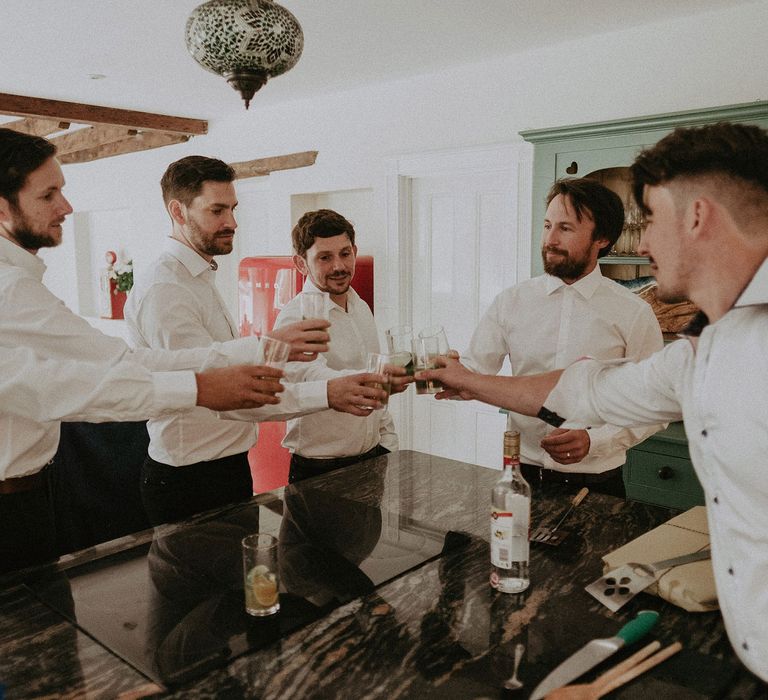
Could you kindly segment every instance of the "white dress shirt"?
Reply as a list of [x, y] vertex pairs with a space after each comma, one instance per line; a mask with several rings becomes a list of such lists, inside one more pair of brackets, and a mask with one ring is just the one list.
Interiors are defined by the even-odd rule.
[[[329, 410], [288, 421], [286, 435], [282, 444], [302, 457], [325, 459], [363, 454], [379, 444], [392, 452], [399, 448], [392, 417], [386, 409], [379, 409], [364, 417]], [[346, 374], [363, 372], [366, 368], [367, 353], [382, 351], [372, 311], [350, 286], [347, 296], [347, 311], [334, 303], [328, 294], [324, 293], [328, 318], [331, 324], [329, 350], [310, 363], [290, 362], [285, 374], [292, 381], [305, 381], [334, 378]], [[296, 295], [281, 311], [275, 322], [275, 328], [301, 320], [300, 295]], [[308, 278], [302, 291], [319, 291]]]
[[[32, 349], [39, 358], [63, 361], [77, 360], [111, 366], [127, 357], [153, 371], [191, 369], [253, 362], [257, 345], [256, 338], [247, 338], [208, 348], [174, 352], [142, 349], [132, 351], [122, 339], [104, 335], [71, 311], [41, 283], [46, 266], [40, 258], [0, 236], [0, 347], [24, 347]], [[38, 471], [55, 455], [59, 439], [59, 422], [34, 420], [6, 413], [0, 407], [0, 479], [17, 477]], [[112, 419], [136, 420], [135, 408], [126, 400], [126, 415], [122, 414], [123, 401], [113, 409]], [[179, 376], [167, 381], [189, 382]]]
[[[629, 358], [642, 359], [661, 349], [663, 342], [659, 324], [649, 304], [615, 282], [603, 276], [597, 265], [592, 272], [569, 286], [555, 276], [542, 275], [523, 282], [500, 293], [494, 300], [477, 327], [462, 361], [469, 369], [486, 374], [498, 374], [506, 356], [510, 360], [512, 376], [535, 374], [563, 368], [580, 357], [589, 356], [601, 359]], [[589, 429], [590, 447], [588, 455], [579, 463], [564, 465], [554, 461], [539, 444], [552, 428], [536, 418], [512, 414], [516, 428], [521, 433], [521, 462], [564, 472], [601, 473], [624, 464], [627, 449], [647, 438], [664, 426], [627, 429], [607, 425]]]
[[[173, 238], [167, 238], [164, 250], [156, 261], [138, 276], [125, 307], [125, 315], [129, 332], [129, 344], [139, 348], [163, 348], [173, 350], [184, 348], [208, 347], [216, 341], [231, 341], [237, 335], [237, 326], [227, 310], [215, 285], [215, 272], [209, 263], [190, 247]], [[149, 421], [148, 430], [150, 437], [149, 456], [158, 462], [173, 466], [183, 466], [246, 452], [256, 443], [258, 431], [255, 421], [281, 420], [304, 412], [328, 408], [326, 381], [303, 385], [285, 385], [279, 404], [221, 415], [235, 417], [242, 420], [222, 420], [217, 413], [203, 407]]]
[[139, 420], [168, 411], [194, 407], [196, 402], [196, 380], [193, 372], [151, 372], [135, 362], [123, 361], [113, 366], [85, 362], [44, 360], [39, 358], [28, 348], [0, 348], [0, 403], [6, 413], [39, 421], [82, 421], [101, 422], [117, 420]]
[[746, 667], [768, 682], [768, 486], [766, 465], [768, 458], [768, 263], [766, 259], [733, 308], [715, 323], [705, 327], [699, 338], [674, 341], [661, 352], [637, 364], [606, 365], [593, 361], [577, 362], [566, 370], [544, 405], [576, 426], [604, 421], [619, 424], [646, 423], [684, 419], [692, 462], [705, 492], [714, 571], [719, 603], [731, 643]]

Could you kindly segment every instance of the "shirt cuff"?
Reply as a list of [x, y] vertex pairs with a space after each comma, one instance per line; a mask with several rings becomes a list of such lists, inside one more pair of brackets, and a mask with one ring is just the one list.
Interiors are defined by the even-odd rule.
[[256, 363], [257, 353], [259, 342], [259, 338], [255, 336], [251, 336], [243, 338], [235, 339], [222, 344], [230, 365], [252, 365]]
[[155, 408], [160, 412], [172, 412], [195, 407], [197, 400], [197, 384], [194, 371], [173, 371], [171, 372], [152, 372]]
[[[588, 414], [589, 405], [587, 399], [588, 389], [591, 383], [591, 377], [599, 371], [600, 365], [596, 360], [584, 359], [575, 362], [563, 371], [557, 383], [545, 400], [542, 409], [563, 419], [560, 427], [567, 429], [581, 429], [590, 424], [592, 419]], [[573, 420], [572, 416], [578, 416], [578, 420]]]
[[328, 400], [327, 380], [315, 380], [292, 384], [292, 388], [298, 401], [298, 404], [302, 412], [329, 409]]

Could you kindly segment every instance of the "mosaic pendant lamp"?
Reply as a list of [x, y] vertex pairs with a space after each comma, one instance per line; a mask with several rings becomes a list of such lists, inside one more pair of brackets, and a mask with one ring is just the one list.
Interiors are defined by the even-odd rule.
[[280, 75], [293, 67], [301, 56], [304, 42], [302, 29], [296, 18], [287, 10], [271, 0], [210, 0], [195, 8], [187, 20], [185, 35], [186, 46], [193, 58], [204, 68], [225, 78], [243, 97], [247, 109], [254, 94], [272, 77]]

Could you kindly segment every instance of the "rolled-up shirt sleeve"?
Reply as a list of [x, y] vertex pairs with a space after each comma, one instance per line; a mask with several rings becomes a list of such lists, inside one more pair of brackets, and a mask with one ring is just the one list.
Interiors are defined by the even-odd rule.
[[663, 350], [640, 362], [633, 362], [629, 360], [601, 361], [590, 359], [579, 360], [565, 369], [557, 384], [544, 402], [544, 407], [566, 420], [561, 427], [579, 429], [608, 423], [614, 425], [630, 427], [682, 420], [679, 380], [684, 374], [684, 366], [693, 359], [693, 351], [688, 340], [682, 339], [672, 343]]

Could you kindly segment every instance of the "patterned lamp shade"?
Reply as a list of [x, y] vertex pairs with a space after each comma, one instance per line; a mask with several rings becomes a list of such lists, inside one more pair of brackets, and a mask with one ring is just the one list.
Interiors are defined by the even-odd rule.
[[269, 78], [286, 72], [296, 64], [303, 50], [303, 32], [297, 19], [287, 10], [271, 0], [210, 0], [196, 7], [187, 20], [185, 38], [187, 48], [195, 60], [205, 69], [222, 76], [242, 95], [247, 109], [255, 92], [263, 86]]

